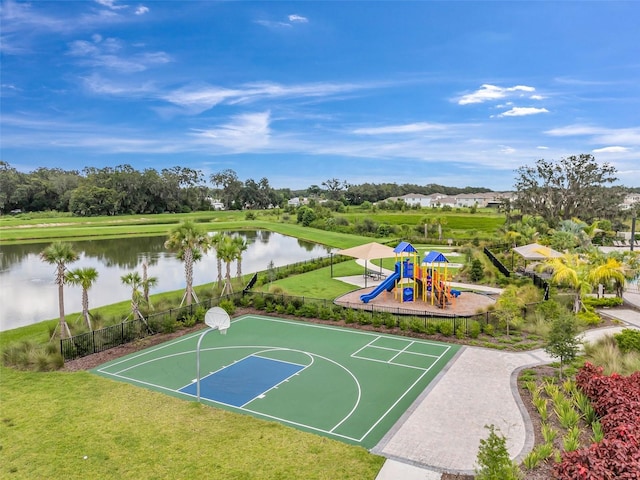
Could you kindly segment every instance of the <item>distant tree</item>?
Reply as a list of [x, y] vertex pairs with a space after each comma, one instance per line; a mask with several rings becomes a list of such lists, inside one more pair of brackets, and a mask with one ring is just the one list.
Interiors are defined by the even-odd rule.
[[52, 264], [56, 266], [56, 271], [55, 282], [58, 286], [59, 322], [59, 333], [61, 339], [72, 335], [65, 318], [64, 301], [64, 288], [66, 276], [66, 265], [75, 261], [78, 259], [78, 254], [75, 252], [70, 244], [62, 242], [54, 242], [42, 251], [40, 255], [41, 259], [47, 263]]
[[344, 191], [348, 188], [348, 183], [345, 181], [341, 181], [335, 178], [332, 178], [322, 182], [322, 185], [326, 187], [327, 191], [328, 198], [332, 200], [340, 200]]
[[238, 179], [236, 172], [230, 169], [226, 169], [221, 172], [211, 175], [210, 178], [211, 183], [219, 189], [220, 197], [221, 201], [225, 204], [226, 209], [242, 208], [242, 205], [239, 205], [235, 202], [240, 202], [240, 194], [243, 186], [242, 182]]
[[79, 216], [115, 215], [119, 210], [119, 203], [122, 197], [115, 189], [93, 186], [81, 186], [72, 191], [69, 200], [69, 211]]
[[589, 222], [596, 218], [615, 216], [623, 195], [622, 190], [606, 188], [617, 180], [615, 167], [607, 163], [599, 164], [591, 154], [581, 154], [577, 156], [570, 156], [556, 162], [539, 159], [533, 167], [523, 166], [516, 170], [517, 175], [514, 186], [517, 193], [516, 206], [524, 214], [541, 215], [550, 225], [555, 225], [562, 219], [566, 220], [577, 217]]
[[91, 322], [89, 308], [88, 291], [97, 279], [99, 275], [98, 271], [92, 267], [87, 267], [85, 268], [80, 268], [67, 272], [65, 276], [66, 282], [72, 285], [79, 285], [82, 289], [82, 315], [90, 332], [93, 330]]
[[580, 349], [581, 342], [578, 336], [578, 328], [575, 316], [568, 313], [562, 313], [562, 314], [552, 320], [552, 321], [546, 344], [544, 348], [545, 352], [551, 356], [560, 360], [560, 375], [562, 378], [563, 372], [563, 366], [568, 362], [572, 361], [577, 355]]

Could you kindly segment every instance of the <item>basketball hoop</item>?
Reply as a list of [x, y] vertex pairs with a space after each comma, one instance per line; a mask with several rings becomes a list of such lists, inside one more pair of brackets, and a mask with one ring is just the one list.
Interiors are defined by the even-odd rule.
[[196, 389], [197, 393], [197, 401], [200, 402], [200, 349], [202, 340], [207, 333], [213, 330], [218, 330], [220, 334], [225, 335], [230, 325], [230, 316], [222, 307], [213, 307], [206, 312], [205, 317], [205, 324], [211, 328], [203, 332], [198, 341], [196, 351], [196, 381], [197, 385]]
[[225, 335], [227, 330], [230, 325], [230, 316], [223, 308], [219, 307], [213, 307], [206, 312], [205, 317], [205, 324], [209, 326], [212, 330], [218, 330], [220, 334]]

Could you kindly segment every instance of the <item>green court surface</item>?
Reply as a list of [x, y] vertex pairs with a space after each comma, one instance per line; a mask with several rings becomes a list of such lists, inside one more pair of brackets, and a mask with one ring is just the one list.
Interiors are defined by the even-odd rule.
[[203, 336], [202, 331], [108, 362], [93, 370], [95, 373], [190, 400], [197, 400], [197, 343], [202, 336], [200, 352], [200, 399], [202, 403], [279, 422], [293, 427], [369, 448], [375, 446], [456, 353], [459, 346], [380, 333], [260, 316], [249, 315], [235, 319], [224, 336], [213, 330]]

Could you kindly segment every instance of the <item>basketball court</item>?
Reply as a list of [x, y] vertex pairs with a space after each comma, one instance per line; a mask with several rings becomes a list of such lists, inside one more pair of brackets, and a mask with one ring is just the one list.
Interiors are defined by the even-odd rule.
[[93, 370], [97, 374], [193, 401], [258, 417], [368, 448], [375, 446], [458, 351], [459, 346], [386, 334], [248, 314], [233, 320], [224, 336], [213, 330], [202, 331], [108, 362]]

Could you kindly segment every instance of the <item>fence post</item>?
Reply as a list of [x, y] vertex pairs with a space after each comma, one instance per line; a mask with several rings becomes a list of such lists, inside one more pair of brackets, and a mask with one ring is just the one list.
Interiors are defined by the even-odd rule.
[[92, 340], [93, 349], [93, 353], [96, 353], [96, 349], [95, 334], [95, 330], [92, 330]]

